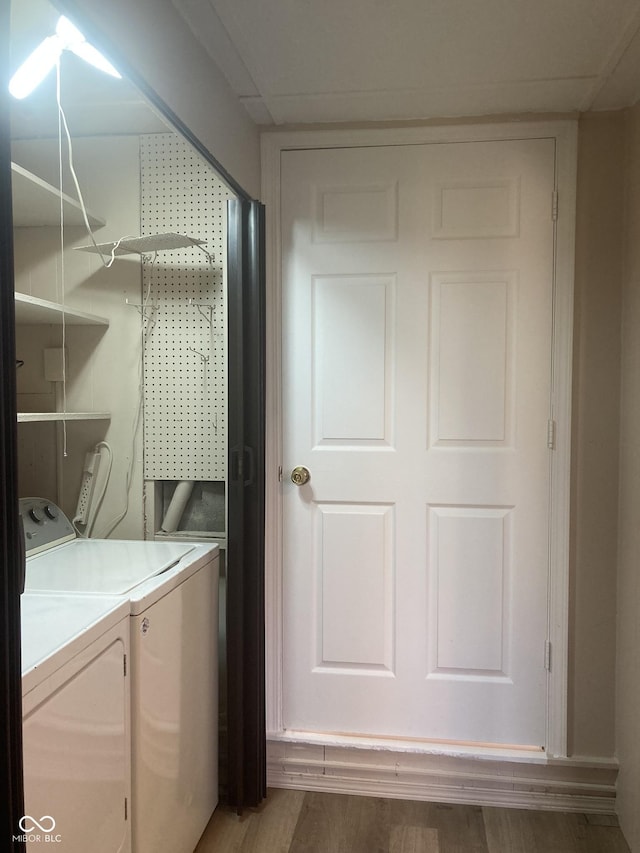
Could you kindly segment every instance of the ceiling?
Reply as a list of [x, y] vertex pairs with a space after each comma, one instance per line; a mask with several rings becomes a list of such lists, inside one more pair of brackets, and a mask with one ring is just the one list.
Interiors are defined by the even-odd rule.
[[640, 3], [636, 0], [314, 0], [171, 0], [221, 70], [255, 122], [260, 125], [326, 122], [399, 120], [530, 112], [564, 112], [617, 109], [640, 101]]
[[[402, 120], [525, 113], [568, 112], [623, 108], [640, 100], [640, 0], [297, 0], [170, 0], [220, 69], [256, 124], [265, 125]], [[168, 126], [130, 83], [108, 77], [65, 51], [61, 68], [62, 101], [73, 135], [165, 132]], [[46, 0], [13, 0], [11, 28], [12, 63], [16, 68], [36, 45], [54, 31], [59, 12]], [[27, 100], [12, 104], [12, 131], [14, 138], [58, 135], [54, 73]]]

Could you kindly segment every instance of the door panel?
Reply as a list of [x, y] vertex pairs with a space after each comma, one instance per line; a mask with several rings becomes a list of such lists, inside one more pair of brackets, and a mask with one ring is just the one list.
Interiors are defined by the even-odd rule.
[[432, 414], [432, 445], [438, 446], [456, 445], [460, 446], [505, 445], [509, 443], [513, 397], [513, 350], [511, 338], [514, 325], [513, 318], [516, 284], [513, 273], [437, 274], [431, 279], [431, 352], [432, 380], [430, 398], [430, 410]]
[[[315, 669], [393, 672], [393, 614], [394, 565], [392, 545], [393, 507], [381, 505], [335, 504], [317, 505], [320, 551], [316, 558], [319, 569], [316, 618], [319, 629], [317, 663]], [[367, 607], [362, 606], [363, 589], [366, 589]]]
[[429, 523], [431, 546], [430, 561], [432, 586], [429, 597], [432, 602], [430, 647], [433, 653], [430, 673], [448, 673], [455, 676], [491, 674], [505, 677], [508, 669], [508, 604], [505, 600], [509, 577], [508, 543], [511, 508], [453, 507], [431, 507]]
[[315, 361], [312, 402], [316, 429], [315, 446], [339, 443], [353, 447], [367, 443], [388, 443], [392, 423], [391, 398], [393, 374], [390, 358], [394, 348], [392, 339], [393, 280], [388, 277], [362, 276], [320, 276], [313, 279], [312, 331]]
[[[545, 742], [549, 457], [547, 437], [550, 392], [553, 265], [552, 200], [555, 150], [553, 140], [520, 141], [284, 152], [282, 166], [283, 275], [284, 603], [284, 720], [287, 729], [543, 746]], [[297, 464], [310, 469], [310, 483], [297, 487], [288, 478]]]

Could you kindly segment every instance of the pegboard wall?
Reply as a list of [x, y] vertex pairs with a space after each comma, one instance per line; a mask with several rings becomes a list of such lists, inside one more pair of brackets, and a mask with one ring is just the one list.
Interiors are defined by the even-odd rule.
[[226, 305], [224, 260], [226, 249], [226, 206], [232, 195], [215, 173], [185, 141], [171, 133], [144, 135], [140, 137], [141, 182], [141, 235], [174, 232], [206, 241], [205, 248], [212, 258], [196, 247], [143, 256], [143, 297], [142, 304], [144, 348], [144, 477], [148, 480], [225, 480], [226, 474]]

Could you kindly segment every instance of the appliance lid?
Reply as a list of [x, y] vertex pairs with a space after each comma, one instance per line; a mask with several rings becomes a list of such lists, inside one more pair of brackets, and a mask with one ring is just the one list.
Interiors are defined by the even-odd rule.
[[111, 596], [86, 596], [51, 594], [26, 594], [21, 597], [21, 658], [23, 675], [58, 652], [72, 641], [82, 636], [90, 640], [89, 629], [101, 622], [107, 615], [112, 614], [117, 618], [128, 617], [128, 603], [126, 598]]
[[43, 591], [76, 592], [122, 595], [143, 582], [166, 571], [195, 549], [192, 543], [83, 539], [76, 539], [28, 558], [27, 563], [25, 591]]

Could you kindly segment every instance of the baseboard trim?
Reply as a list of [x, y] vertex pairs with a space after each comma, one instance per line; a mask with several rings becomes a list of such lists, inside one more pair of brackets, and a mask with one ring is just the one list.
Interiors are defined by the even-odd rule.
[[392, 748], [376, 749], [273, 739], [267, 743], [267, 773], [269, 786], [274, 787], [383, 797], [504, 807], [610, 814], [615, 813], [615, 788], [617, 768], [614, 762], [586, 758], [526, 762], [519, 756], [517, 761], [494, 757], [411, 752]]

